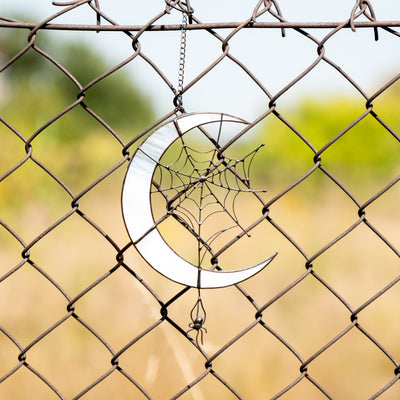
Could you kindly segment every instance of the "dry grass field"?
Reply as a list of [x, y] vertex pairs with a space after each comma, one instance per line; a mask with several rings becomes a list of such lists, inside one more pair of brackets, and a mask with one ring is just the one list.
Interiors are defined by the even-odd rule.
[[[132, 247], [124, 252], [124, 263], [136, 274], [139, 280], [121, 266], [115, 270], [117, 252], [100, 230], [122, 249], [129, 241], [121, 214], [120, 195], [125, 169], [124, 165], [79, 199], [79, 211], [72, 214], [31, 247], [29, 262], [21, 265], [23, 245], [2, 226], [0, 230], [0, 266], [3, 279], [0, 284], [0, 326], [15, 339], [15, 343], [4, 333], [0, 334], [0, 377], [18, 366], [18, 354], [27, 346], [26, 363], [0, 384], [0, 399], [56, 399], [57, 395], [28, 368], [33, 368], [46, 378], [67, 399], [71, 399], [112, 368], [112, 352], [116, 353], [160, 319], [160, 304], [139, 281], [144, 280], [165, 304], [183, 287], [162, 277], [143, 261]], [[330, 341], [351, 325], [351, 312], [321, 281], [325, 282], [355, 311], [399, 275], [399, 258], [364, 222], [336, 244], [315, 258], [312, 270], [307, 274], [305, 257], [273, 224], [265, 221], [252, 231], [252, 235], [232, 248], [222, 262], [237, 267], [253, 264], [276, 251], [279, 255], [265, 270], [241, 285], [260, 308], [299, 278], [304, 279], [264, 309], [262, 320], [265, 326], [258, 324], [216, 358], [212, 364], [214, 370], [235, 388], [244, 399], [271, 398], [301, 375], [299, 360], [268, 328], [285, 340], [304, 361], [315, 355]], [[307, 373], [335, 399], [367, 399], [393, 379], [395, 365], [362, 331], [367, 332], [396, 359], [400, 360], [399, 286], [398, 283], [358, 313], [359, 330], [356, 326], [309, 363]], [[275, 225], [287, 232], [310, 258], [358, 220], [357, 206], [321, 172], [317, 172], [271, 205], [269, 215]], [[205, 358], [183, 335], [167, 322], [163, 321], [120, 355], [118, 365], [144, 388], [153, 399], [169, 399], [204, 372]], [[71, 210], [69, 195], [29, 159], [24, 165], [2, 182], [1, 218], [27, 245]], [[256, 309], [236, 287], [201, 291], [207, 314], [203, 351], [210, 357], [254, 321]], [[77, 194], [118, 160], [119, 150], [105, 140], [96, 140], [96, 154], [87, 152], [85, 140], [74, 151], [77, 158], [57, 148], [47, 148], [38, 140], [35, 155], [64, 179]], [[367, 208], [367, 220], [399, 249], [399, 219], [400, 189], [398, 184]], [[120, 371], [116, 370], [81, 398], [92, 399], [140, 399], [145, 397]], [[210, 374], [180, 398], [198, 400], [216, 398], [223, 400], [235, 398], [215, 377]], [[196, 300], [197, 293], [193, 288], [168, 307], [168, 316], [184, 330], [188, 329], [190, 311]], [[306, 377], [281, 398], [316, 400], [326, 398]], [[237, 208], [241, 218], [251, 222], [261, 216], [261, 206], [242, 198]], [[297, 170], [285, 178], [266, 182], [267, 191], [264, 196], [267, 202], [286, 188], [287, 180], [296, 178]], [[176, 251], [185, 251], [186, 245], [179, 231], [167, 226], [163, 229]], [[74, 315], [68, 314], [67, 304], [98, 279], [109, 273], [106, 278], [74, 302]], [[394, 400], [400, 397], [400, 383], [396, 383], [379, 399]], [[36, 343], [36, 339], [64, 317], [65, 321]], [[374, 190], [388, 182], [371, 181], [367, 184]], [[361, 198], [368, 199], [368, 189], [359, 184]], [[108, 346], [94, 336], [87, 327], [96, 331]], [[94, 229], [85, 219], [95, 222], [99, 230]], [[18, 269], [10, 275], [11, 269], [19, 265]], [[47, 279], [47, 274], [60, 288]], [[263, 186], [261, 178], [256, 183]]]

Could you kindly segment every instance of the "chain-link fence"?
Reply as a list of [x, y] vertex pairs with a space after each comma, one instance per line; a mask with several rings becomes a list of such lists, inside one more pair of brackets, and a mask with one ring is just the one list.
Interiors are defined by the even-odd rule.
[[[369, 59], [375, 59], [374, 44], [387, 38], [392, 45], [385, 49], [388, 59], [397, 53], [398, 14], [389, 21], [378, 20], [372, 2], [359, 0], [349, 5], [344, 22], [295, 22], [285, 19], [285, 7], [274, 0], [253, 3], [241, 22], [202, 21], [189, 2], [171, 1], [159, 2], [159, 11], [139, 25], [122, 25], [102, 9], [101, 1], [82, 0], [56, 3], [57, 13], [37, 23], [0, 16], [2, 36], [1, 100], [0, 267], [0, 398], [5, 399], [128, 399], [232, 399], [396, 399], [400, 398], [399, 247], [399, 176], [400, 136], [398, 65], [390, 65], [380, 76], [370, 77], [380, 87], [367, 89], [328, 50], [335, 40], [360, 34]], [[213, 148], [205, 150], [198, 140], [180, 142], [184, 152], [172, 148], [172, 161], [154, 160], [158, 168], [152, 183], [153, 219], [171, 247], [187, 259], [210, 260], [215, 273], [228, 264], [242, 270], [275, 252], [279, 254], [261, 273], [239, 284], [219, 289], [200, 289], [178, 284], [159, 275], [141, 258], [124, 225], [120, 200], [126, 168], [138, 145], [162, 124], [201, 111], [225, 112], [229, 110], [193, 109], [191, 97], [201, 96], [213, 109], [215, 102], [251, 103], [253, 97], [260, 99], [260, 112], [248, 123], [235, 125], [224, 138], [217, 119], [216, 140], [206, 126], [196, 130]], [[124, 43], [125, 58], [106, 68], [96, 57], [85, 63], [85, 50], [75, 46], [65, 58], [66, 43], [57, 36], [61, 32], [79, 38], [91, 34], [106, 53]], [[319, 70], [327, 70], [326, 81], [338, 78], [352, 92], [343, 96], [321, 91], [298, 108], [286, 101]], [[150, 109], [145, 95], [131, 92], [128, 82], [117, 80], [126, 73], [135, 75], [136, 68], [145, 68], [150, 85], [170, 102], [164, 116]], [[207, 217], [218, 222], [216, 230], [206, 241], [200, 228]], [[292, 70], [290, 60], [274, 55], [273, 42], [298, 58]], [[296, 48], [285, 47], [289, 36], [306, 45], [300, 58]], [[189, 35], [198, 35], [206, 48], [192, 49]], [[192, 188], [205, 188], [207, 182], [219, 188], [196, 196]], [[343, 47], [344, 59], [356, 60], [356, 49]], [[235, 44], [244, 39], [248, 53], [236, 55]], [[163, 50], [163, 38], [177, 50], [174, 54]], [[201, 52], [201, 62], [189, 65], [189, 57]], [[192, 314], [201, 299], [201, 321]], [[176, 76], [169, 77], [167, 63], [175, 66]], [[251, 46], [255, 37], [262, 37], [262, 45]], [[81, 23], [81, 11], [91, 19]], [[68, 15], [73, 22], [57, 22]], [[208, 214], [193, 215], [208, 208]], [[254, 61], [261, 69], [249, 67]]]

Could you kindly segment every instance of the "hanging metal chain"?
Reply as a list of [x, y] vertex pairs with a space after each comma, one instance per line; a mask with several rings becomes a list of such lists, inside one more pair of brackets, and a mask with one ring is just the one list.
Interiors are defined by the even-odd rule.
[[178, 90], [173, 89], [175, 96], [173, 100], [173, 103], [178, 111], [184, 113], [182, 96], [183, 94], [184, 70], [185, 66], [186, 48], [186, 38], [188, 21], [191, 25], [192, 19], [193, 9], [190, 4], [189, 0], [185, 2], [178, 0], [170, 1], [172, 0], [165, 0], [167, 5], [166, 12], [170, 14], [171, 9], [175, 9], [181, 12], [182, 14], [181, 34], [180, 47], [179, 68], [178, 75]]
[[186, 54], [186, 37], [188, 17], [186, 12], [182, 12], [182, 26], [181, 30], [180, 53], [179, 65], [178, 80], [178, 93], [176, 97], [176, 105], [179, 109], [179, 110], [183, 112], [183, 103], [182, 96], [184, 77], [185, 60]]

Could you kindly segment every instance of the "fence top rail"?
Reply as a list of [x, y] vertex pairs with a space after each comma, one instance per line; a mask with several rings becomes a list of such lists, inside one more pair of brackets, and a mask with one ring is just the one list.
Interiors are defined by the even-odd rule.
[[[187, 24], [185, 29], [190, 30], [223, 29], [234, 29], [240, 26], [243, 28], [289, 28], [298, 29], [302, 28], [315, 29], [327, 29], [338, 28], [344, 22], [251, 22], [243, 26], [243, 22], [221, 22], [213, 23], [201, 23]], [[182, 29], [182, 24], [169, 24], [151, 25], [147, 27], [144, 25], [101, 25], [57, 24], [48, 23], [41, 26], [41, 29], [56, 30], [98, 31], [142, 31], [143, 29], [147, 31], [178, 31]], [[400, 20], [395, 21], [366, 21], [354, 22], [353, 28], [390, 27], [400, 27]], [[41, 23], [36, 23], [6, 20], [5, 18], [0, 16], [0, 27], [10, 28], [33, 29], [37, 27]], [[352, 28], [350, 22], [342, 27], [344, 28]]]

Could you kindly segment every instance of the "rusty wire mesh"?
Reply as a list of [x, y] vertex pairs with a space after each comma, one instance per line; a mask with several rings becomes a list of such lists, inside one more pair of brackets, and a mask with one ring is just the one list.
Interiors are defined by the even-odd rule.
[[[82, 0], [59, 4], [59, 12], [37, 24], [1, 16], [0, 27], [26, 33], [27, 44], [9, 60], [3, 60], [2, 76], [33, 52], [75, 85], [75, 96], [50, 116], [37, 115], [36, 131], [20, 132], [17, 121], [0, 114], [2, 138], [13, 137], [12, 148], [1, 147], [2, 154], [11, 153], [13, 161], [1, 164], [1, 193], [11, 205], [0, 212], [1, 243], [0, 392], [2, 398], [78, 399], [123, 398], [151, 399], [172, 398], [371, 399], [396, 399], [400, 397], [399, 296], [399, 169], [382, 176], [378, 184], [362, 192], [329, 163], [330, 151], [343, 143], [366, 118], [374, 119], [382, 137], [391, 138], [394, 157], [400, 156], [399, 123], [387, 121], [379, 102], [397, 83], [400, 75], [396, 73], [371, 95], [357, 84], [357, 77], [348, 75], [326, 52], [326, 44], [340, 33], [367, 29], [372, 43], [379, 33], [396, 37], [400, 20], [378, 21], [371, 2], [360, 0], [350, 6], [344, 22], [288, 22], [277, 1], [260, 1], [242, 22], [204, 23], [193, 13], [189, 15], [187, 31], [200, 31], [218, 44], [220, 50], [213, 60], [178, 90], [163, 72], [162, 60], [154, 61], [141, 41], [148, 35], [164, 35], [168, 31], [180, 32], [181, 24], [167, 24], [162, 18], [188, 11], [179, 1], [168, 1], [160, 5], [160, 12], [141, 26], [123, 26], [102, 11], [101, 1]], [[278, 249], [278, 257], [266, 271], [251, 280], [231, 288], [202, 292], [208, 317], [203, 347], [198, 345], [188, 330], [189, 315], [197, 292], [159, 277], [139, 258], [126, 234], [120, 211], [120, 192], [129, 157], [143, 137], [181, 111], [180, 94], [185, 100], [223, 61], [233, 63], [264, 98], [265, 109], [244, 129], [234, 135], [218, 152], [223, 152], [271, 119], [284, 125], [288, 136], [296, 139], [307, 153], [309, 169], [290, 172], [291, 181], [277, 177], [275, 183], [264, 182], [267, 194], [254, 221], [264, 229], [253, 233], [257, 240], [255, 259]], [[141, 131], [124, 136], [86, 100], [87, 94], [103, 81], [138, 61], [150, 67], [156, 85], [166, 87], [171, 93], [171, 109]], [[280, 112], [280, 100], [322, 64], [339, 74], [356, 93], [364, 109], [337, 130], [336, 134], [318, 146], [310, 140], [308, 129], [294, 125], [290, 113]], [[251, 72], [245, 59], [236, 58], [229, 44], [244, 31], [278, 31], [283, 42], [290, 31], [314, 46], [314, 56], [300, 74], [276, 91], [269, 90], [273, 75], [262, 79]], [[115, 41], [128, 37], [131, 45], [131, 56], [88, 82], [81, 82], [38, 41], [45, 31], [51, 34], [57, 30], [117, 34]], [[108, 165], [93, 169], [90, 180], [80, 185], [65, 178], [56, 163], [63, 161], [63, 148], [47, 147], [41, 138], [54, 133], [53, 126], [80, 108], [99, 129], [98, 138], [87, 142], [77, 126], [80, 152], [75, 156], [84, 159], [97, 152], [105, 139]], [[94, 25], [56, 24], [55, 17], [84, 9], [92, 12]], [[326, 197], [307, 193], [307, 183], [317, 176], [331, 188]], [[44, 198], [56, 197], [57, 208], [44, 200], [31, 204], [34, 193], [44, 190]], [[302, 201], [291, 205], [293, 193], [306, 192]], [[327, 30], [321, 40], [312, 34], [321, 27]], [[290, 166], [287, 148], [279, 155]], [[365, 145], [365, 157], [378, 150]], [[10, 181], [21, 189], [6, 192]], [[368, 179], [358, 184], [369, 187]], [[243, 264], [253, 255], [245, 254]]]

